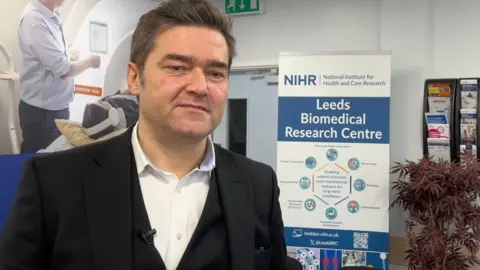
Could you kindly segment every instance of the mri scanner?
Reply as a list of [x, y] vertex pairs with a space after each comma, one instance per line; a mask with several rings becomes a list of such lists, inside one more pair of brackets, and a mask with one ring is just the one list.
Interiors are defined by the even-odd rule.
[[126, 78], [127, 64], [129, 60], [131, 36], [141, 15], [154, 8], [161, 0], [67, 0], [59, 11], [63, 24], [64, 33], [68, 48], [68, 53], [71, 59], [83, 59], [93, 54], [101, 57], [101, 67], [97, 69], [90, 69], [75, 78], [76, 93], [75, 98], [70, 107], [71, 121], [82, 122], [83, 115], [86, 104], [94, 102], [127, 88]]

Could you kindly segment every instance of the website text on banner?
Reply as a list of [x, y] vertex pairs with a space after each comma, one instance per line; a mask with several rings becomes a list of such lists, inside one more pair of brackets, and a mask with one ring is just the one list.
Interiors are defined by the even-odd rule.
[[277, 170], [281, 192], [281, 200], [289, 256], [296, 258], [309, 269], [338, 269], [345, 266], [366, 266], [388, 270], [389, 252], [389, 149], [390, 137], [389, 131], [391, 56], [380, 51], [368, 54], [329, 54], [307, 55], [281, 54], [279, 62], [279, 106], [277, 156], [278, 161]]

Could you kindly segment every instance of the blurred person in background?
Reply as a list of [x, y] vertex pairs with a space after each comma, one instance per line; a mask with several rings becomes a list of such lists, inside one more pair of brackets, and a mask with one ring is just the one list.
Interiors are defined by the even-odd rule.
[[22, 11], [18, 31], [18, 39], [21, 60], [19, 69], [20, 77], [20, 93], [19, 116], [23, 139], [21, 146], [21, 153], [34, 153], [46, 147], [61, 135], [55, 124], [55, 119], [69, 119], [69, 105], [74, 99], [74, 77], [91, 68], [98, 68], [100, 64], [100, 56], [91, 56], [76, 62], [69, 61], [61, 23], [57, 9], [62, 6], [64, 0], [31, 0]]

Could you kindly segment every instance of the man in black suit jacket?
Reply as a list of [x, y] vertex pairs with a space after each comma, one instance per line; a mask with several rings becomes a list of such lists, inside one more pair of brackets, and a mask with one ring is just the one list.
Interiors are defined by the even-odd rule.
[[235, 40], [231, 34], [231, 20], [206, 0], [171, 0], [163, 3], [153, 10], [142, 16], [132, 38], [132, 48], [127, 77], [130, 91], [140, 99], [139, 122], [123, 134], [109, 140], [62, 152], [37, 156], [26, 162], [17, 197], [0, 238], [0, 270], [90, 269], [111, 270], [175, 269], [184, 270], [249, 270], [256, 269], [285, 270], [287, 259], [279, 197], [279, 190], [275, 173], [271, 167], [236, 154], [213, 144], [209, 136], [221, 121], [228, 95], [228, 80], [231, 63], [235, 53]]

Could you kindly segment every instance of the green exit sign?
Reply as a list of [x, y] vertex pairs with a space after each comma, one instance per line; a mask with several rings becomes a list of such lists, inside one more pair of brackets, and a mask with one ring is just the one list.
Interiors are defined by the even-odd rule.
[[227, 14], [236, 15], [249, 14], [258, 13], [262, 14], [263, 10], [264, 0], [225, 0], [225, 13]]

